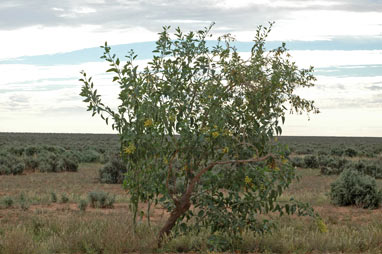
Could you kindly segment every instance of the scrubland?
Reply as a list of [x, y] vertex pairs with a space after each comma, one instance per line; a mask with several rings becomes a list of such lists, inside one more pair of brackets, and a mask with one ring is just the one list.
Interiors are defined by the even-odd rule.
[[[129, 207], [129, 193], [119, 184], [105, 183], [99, 173], [111, 156], [118, 154], [118, 137], [109, 135], [80, 135], [28, 134], [2, 134], [0, 136], [0, 164], [3, 170], [0, 176], [0, 254], [17, 253], [166, 253], [217, 253], [216, 247], [218, 243], [206, 232], [179, 235], [167, 240], [161, 248], [157, 248], [157, 234], [168, 215], [165, 209], [157, 206], [152, 210], [150, 227], [144, 214], [139, 219], [135, 231]], [[259, 235], [243, 231], [243, 241], [230, 243], [235, 248], [225, 249], [224, 242], [219, 243], [221, 251], [241, 253], [382, 253], [382, 209], [364, 209], [358, 206], [339, 206], [332, 203], [329, 195], [331, 185], [345, 168], [351, 168], [377, 178], [377, 187], [382, 189], [382, 139], [372, 138], [308, 138], [288, 137], [280, 138], [278, 142], [287, 143], [291, 151], [289, 158], [296, 166], [297, 174], [301, 176], [300, 181], [295, 183], [282, 195], [281, 200], [288, 200], [292, 197], [303, 202], [309, 202], [324, 220], [320, 223], [310, 217], [263, 215], [272, 217], [276, 222], [277, 228], [270, 234]], [[75, 170], [40, 170], [39, 165], [62, 165], [64, 153], [77, 166]], [[27, 161], [33, 158], [37, 161], [38, 166], [32, 168], [27, 166]], [[23, 170], [13, 171], [14, 165], [21, 165]], [[13, 160], [12, 164], [6, 163]]]

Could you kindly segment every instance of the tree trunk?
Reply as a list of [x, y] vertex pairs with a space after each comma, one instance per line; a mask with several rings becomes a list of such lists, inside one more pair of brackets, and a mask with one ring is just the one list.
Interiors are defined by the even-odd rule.
[[167, 235], [166, 236], [170, 234], [171, 230], [175, 225], [179, 217], [180, 217], [188, 211], [191, 205], [189, 195], [183, 195], [179, 202], [176, 203], [176, 205], [175, 209], [171, 212], [170, 216], [163, 227], [162, 228], [159, 233], [158, 242], [158, 247], [161, 247], [162, 242], [165, 235]]

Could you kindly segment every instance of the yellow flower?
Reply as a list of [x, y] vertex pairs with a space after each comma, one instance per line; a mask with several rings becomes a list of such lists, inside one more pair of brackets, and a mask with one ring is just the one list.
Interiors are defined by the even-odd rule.
[[244, 178], [245, 183], [249, 185], [250, 183], [251, 185], [252, 179], [250, 177], [246, 176], [245, 175], [245, 180]]
[[216, 132], [212, 132], [212, 136], [215, 138], [217, 138], [219, 136], [219, 132], [215, 131]]
[[133, 154], [135, 152], [136, 148], [134, 144], [132, 143], [130, 143], [129, 146], [124, 148], [124, 152], [127, 154]]
[[228, 153], [229, 152], [229, 148], [228, 147], [224, 147], [222, 151], [224, 152], [222, 153]]
[[164, 158], [164, 163], [167, 164], [168, 164], [168, 162], [167, 158]]
[[280, 168], [276, 166], [275, 169], [275, 171], [279, 171], [280, 169]]
[[319, 219], [316, 221], [317, 225], [318, 228], [321, 233], [327, 233], [328, 231], [327, 225], [326, 225], [322, 219]]
[[282, 162], [283, 164], [287, 164], [288, 162], [288, 160], [287, 159], [283, 159]]
[[149, 127], [153, 125], [153, 120], [152, 119], [148, 119], [144, 122], [144, 126], [147, 127]]

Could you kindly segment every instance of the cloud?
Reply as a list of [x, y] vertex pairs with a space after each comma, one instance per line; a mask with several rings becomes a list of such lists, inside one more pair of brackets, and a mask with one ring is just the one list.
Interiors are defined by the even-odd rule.
[[[205, 25], [213, 21], [220, 23], [224, 26], [228, 26], [232, 28], [242, 28], [243, 23], [247, 27], [253, 27], [253, 21], [262, 22], [269, 19], [275, 19], [280, 13], [277, 9], [267, 5], [255, 4], [247, 3], [249, 4], [238, 8], [226, 8], [218, 5], [219, 1], [213, 0], [180, 1], [170, 0], [164, 1], [160, 0], [152, 1], [124, 1], [118, 0], [102, 1], [50, 0], [52, 1], [36, 0], [32, 1], [26, 0], [6, 1], [2, 3], [3, 8], [0, 8], [0, 16], [2, 17], [0, 24], [0, 29], [14, 29], [23, 27], [36, 25], [51, 26], [58, 26], [63, 25], [76, 26], [80, 24], [103, 25], [107, 27], [114, 27], [129, 26], [133, 27], [140, 26], [156, 31], [165, 23], [172, 23], [172, 21], [186, 25], [192, 21], [190, 24]], [[245, 23], [241, 22], [241, 18], [247, 20]], [[257, 16], [252, 14], [257, 12]]]
[[104, 1], [52, 0], [48, 1], [42, 0], [3, 0], [0, 6], [0, 29], [9, 30], [38, 25], [45, 26], [67, 26], [90, 25], [102, 25], [101, 31], [117, 28], [136, 27], [142, 27], [154, 32], [159, 31], [163, 24], [174, 25], [180, 25], [186, 29], [192, 29], [205, 26], [214, 21], [220, 26], [220, 30], [224, 32], [231, 31], [253, 31], [257, 25], [270, 21], [285, 20], [293, 20], [292, 13], [313, 10], [317, 11], [374, 12], [382, 11], [382, 3], [374, 1], [351, 1], [347, 0], [327, 1], [302, 0], [262, 1], [236, 1], [228, 0], [224, 1], [212, 0], [185, 0], [181, 1], [173, 0], [110, 0]]
[[360, 41], [370, 41], [370, 37], [378, 37], [381, 33], [380, 11], [382, 5], [381, 1], [363, 1], [361, 9], [358, 1], [330, 0], [280, 0], [276, 1], [266, 0], [249, 1], [219, 0], [108, 0], [103, 1], [77, 0], [32, 0], [2, 0], [0, 4], [0, 38], [6, 38], [1, 45], [9, 50], [1, 52], [0, 58], [11, 58], [28, 55], [49, 54], [99, 46], [106, 40], [112, 44], [119, 44], [155, 40], [163, 25], [180, 26], [184, 31], [200, 29], [209, 25], [212, 21], [216, 22], [213, 33], [219, 35], [230, 32], [236, 36], [238, 40], [251, 41], [254, 37], [257, 26], [261, 24], [266, 25], [268, 21], [277, 21], [268, 39], [272, 40], [328, 40], [338, 36], [365, 36]]
[[382, 90], [382, 86], [373, 85], [373, 86], [366, 87], [366, 89], [367, 89], [374, 91], [381, 91]]
[[4, 104], [4, 108], [12, 111], [19, 110], [25, 110], [29, 108], [30, 106], [30, 98], [27, 96], [20, 94], [17, 94], [10, 96], [6, 104], [5, 106]]

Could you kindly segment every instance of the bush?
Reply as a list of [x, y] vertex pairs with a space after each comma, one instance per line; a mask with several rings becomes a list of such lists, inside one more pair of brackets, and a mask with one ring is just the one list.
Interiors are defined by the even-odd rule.
[[51, 192], [50, 194], [51, 198], [51, 201], [54, 203], [58, 202], [57, 201], [57, 196], [55, 192]]
[[90, 201], [90, 206], [94, 208], [111, 208], [115, 207], [113, 205], [115, 201], [115, 196], [113, 196], [106, 192], [102, 191], [93, 191], [88, 194], [89, 203]]
[[69, 201], [69, 199], [66, 194], [62, 194], [61, 197], [61, 203], [68, 203]]
[[353, 168], [358, 171], [368, 175], [372, 176], [376, 178], [382, 178], [382, 163], [379, 161], [373, 161], [361, 160], [357, 162], [350, 165], [351, 168]]
[[12, 173], [13, 175], [17, 175], [22, 174], [25, 168], [25, 164], [21, 162], [18, 163], [12, 167]]
[[82, 199], [83, 200], [80, 200], [78, 204], [78, 209], [79, 207], [80, 211], [86, 211], [88, 204], [88, 202], [87, 201]]
[[305, 168], [305, 166], [304, 159], [300, 157], [295, 157], [291, 158], [292, 165], [295, 167]]
[[349, 163], [350, 163], [347, 159], [335, 157], [336, 158], [331, 157], [327, 157], [325, 158], [319, 158], [319, 161], [321, 174], [326, 175], [334, 175], [339, 174], [347, 167], [349, 167]]
[[39, 152], [40, 150], [40, 148], [35, 146], [29, 146], [25, 148], [25, 155], [29, 156], [33, 156]]
[[321, 150], [317, 151], [318, 156], [319, 155], [323, 155], [321, 156], [326, 155], [324, 156], [328, 155], [328, 151], [326, 150]]
[[26, 169], [35, 170], [39, 168], [39, 162], [38, 158], [32, 157], [28, 157], [24, 159], [25, 167]]
[[14, 205], [14, 200], [10, 197], [4, 197], [3, 200], [3, 202], [6, 208], [8, 208], [12, 207], [13, 203]]
[[343, 173], [343, 169], [341, 168], [325, 166], [322, 166], [320, 169], [321, 174], [324, 175], [337, 175], [341, 173], [342, 171]]
[[308, 155], [304, 157], [304, 163], [307, 169], [308, 168], [318, 168], [319, 166], [318, 160], [316, 156], [312, 155]]
[[331, 184], [330, 198], [333, 203], [341, 206], [345, 206], [354, 205], [364, 208], [378, 208], [380, 204], [381, 200], [381, 192], [377, 190], [375, 178], [370, 177], [363, 174], [355, 170], [351, 169], [345, 169], [341, 174], [337, 180]]
[[323, 167], [328, 166], [329, 163], [333, 162], [334, 158], [330, 156], [326, 156], [321, 154], [322, 155], [319, 155], [318, 159], [318, 163], [320, 167]]
[[48, 152], [44, 151], [46, 152], [41, 153], [39, 157], [39, 171], [42, 172], [57, 172], [59, 171], [58, 164], [58, 159], [56, 154], [52, 152]]
[[56, 172], [69, 171], [73, 172], [78, 171], [78, 166], [79, 164], [77, 159], [74, 153], [67, 151], [63, 152], [58, 148], [61, 153], [55, 153], [46, 151], [41, 153], [38, 160], [39, 167], [38, 167], [40, 172]]
[[5, 165], [0, 165], [0, 175], [6, 175], [11, 174], [11, 168], [9, 166]]
[[22, 163], [22, 160], [18, 157], [9, 153], [2, 151], [0, 154], [0, 174], [13, 174], [15, 175], [23, 173], [23, 171], [25, 167], [24, 163]]
[[338, 156], [342, 156], [344, 152], [342, 149], [338, 148], [332, 148], [331, 151], [331, 155]]
[[310, 148], [301, 148], [295, 151], [295, 153], [299, 155], [304, 155], [313, 154], [314, 152], [314, 150]]
[[106, 163], [103, 167], [99, 169], [99, 174], [100, 182], [103, 183], [113, 184], [122, 183], [124, 178], [124, 174], [127, 172], [127, 168], [125, 164], [120, 157], [112, 157], [110, 161]]
[[59, 159], [58, 163], [58, 167], [60, 171], [67, 171], [74, 172], [78, 171], [78, 167], [79, 165], [77, 160], [73, 153], [69, 152], [65, 152]]
[[355, 149], [351, 148], [347, 148], [344, 152], [346, 156], [350, 157], [354, 157], [357, 156], [358, 153]]
[[81, 161], [82, 162], [90, 163], [91, 162], [95, 162], [99, 161], [100, 157], [100, 155], [97, 151], [93, 150], [84, 150], [86, 151], [82, 151], [80, 155]]
[[8, 151], [11, 155], [20, 156], [22, 156], [24, 152], [24, 148], [22, 147], [13, 147], [13, 146], [9, 148]]

